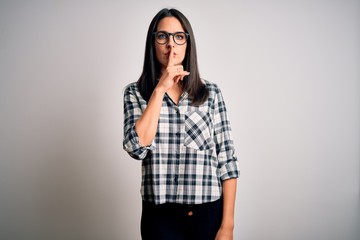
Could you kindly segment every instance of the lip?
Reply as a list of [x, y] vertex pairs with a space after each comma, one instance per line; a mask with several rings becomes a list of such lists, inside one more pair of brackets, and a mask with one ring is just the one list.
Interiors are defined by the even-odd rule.
[[[168, 53], [164, 53], [166, 54], [164, 55], [168, 57], [170, 53], [171, 52], [167, 52]], [[176, 56], [177, 55], [174, 51], [174, 56]]]

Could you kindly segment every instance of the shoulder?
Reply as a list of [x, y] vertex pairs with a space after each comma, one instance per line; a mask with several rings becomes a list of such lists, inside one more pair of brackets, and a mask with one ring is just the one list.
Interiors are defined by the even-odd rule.
[[124, 99], [133, 99], [134, 97], [138, 99], [138, 100], [141, 99], [141, 95], [137, 85], [137, 82], [131, 82], [124, 87], [123, 91], [123, 95]]
[[225, 102], [224, 97], [220, 88], [218, 84], [204, 79], [201, 80], [204, 82], [209, 93], [208, 101], [209, 101], [216, 105], [217, 104], [222, 103], [220, 104], [225, 104]]
[[129, 94], [138, 92], [137, 82], [132, 82], [128, 84], [124, 87], [124, 94], [127, 95]]
[[128, 84], [127, 84], [124, 89], [126, 90], [124, 91], [129, 90], [133, 90], [137, 89], [137, 82], [132, 82]]
[[207, 89], [208, 90], [210, 95], [214, 94], [215, 95], [219, 94], [220, 93], [221, 93], [220, 87], [215, 83], [205, 79], [202, 79], [202, 81], [205, 85]]

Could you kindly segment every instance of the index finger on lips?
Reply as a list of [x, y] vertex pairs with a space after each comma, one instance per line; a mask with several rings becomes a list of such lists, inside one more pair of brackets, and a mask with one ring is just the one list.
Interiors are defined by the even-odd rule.
[[170, 67], [174, 66], [174, 53], [172, 48], [171, 48], [169, 53], [168, 60], [168, 67]]

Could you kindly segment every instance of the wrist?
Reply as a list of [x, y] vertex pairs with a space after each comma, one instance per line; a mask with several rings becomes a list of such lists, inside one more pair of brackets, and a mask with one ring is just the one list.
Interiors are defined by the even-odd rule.
[[153, 92], [154, 94], [158, 94], [165, 95], [166, 91], [166, 90], [158, 86], [156, 86]]
[[220, 227], [224, 229], [231, 230], [231, 232], [234, 228], [234, 221], [230, 220], [225, 220], [225, 221], [223, 220]]

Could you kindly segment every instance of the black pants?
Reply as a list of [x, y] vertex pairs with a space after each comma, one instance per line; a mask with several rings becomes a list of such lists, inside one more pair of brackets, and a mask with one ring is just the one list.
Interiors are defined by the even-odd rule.
[[142, 240], [214, 240], [221, 223], [222, 217], [222, 199], [221, 199], [214, 202], [194, 205], [188, 205], [168, 203], [157, 205], [143, 201], [142, 207], [141, 228]]

